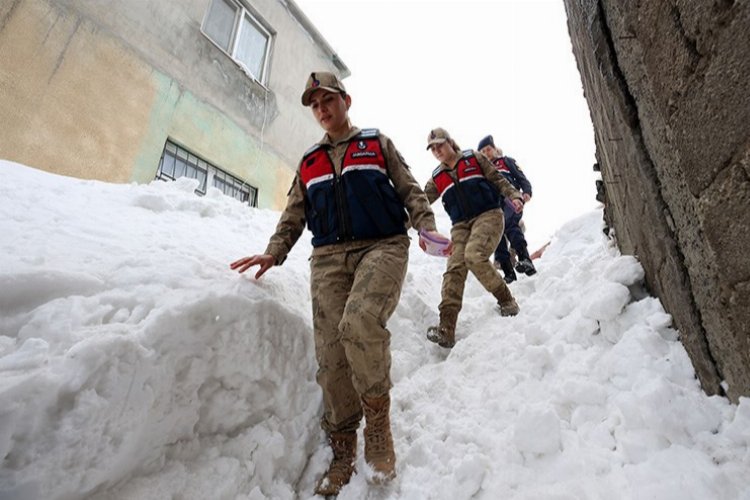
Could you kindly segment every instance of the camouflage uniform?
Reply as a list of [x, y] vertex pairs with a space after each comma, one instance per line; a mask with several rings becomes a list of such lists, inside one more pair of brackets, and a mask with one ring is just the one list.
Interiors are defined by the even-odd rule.
[[[494, 295], [510, 293], [504, 280], [490, 261], [490, 257], [497, 247], [504, 229], [504, 217], [502, 207], [485, 211], [472, 219], [455, 223], [450, 231], [453, 244], [453, 252], [449, 258], [443, 280], [441, 294], [442, 298], [439, 308], [442, 317], [446, 315], [452, 317], [454, 322], [462, 306], [462, 299], [467, 275], [470, 270], [486, 290]], [[485, 178], [504, 196], [510, 199], [521, 199], [521, 195], [497, 170], [481, 153], [474, 152]], [[440, 196], [437, 187], [432, 178], [427, 182], [424, 190], [431, 204]], [[455, 179], [456, 165], [450, 166], [442, 163], [435, 172], [444, 170]]]
[[[409, 239], [405, 234], [385, 238], [349, 241], [314, 247], [311, 260], [311, 290], [316, 354], [318, 365], [317, 380], [323, 390], [324, 410], [322, 426], [326, 432], [349, 432], [357, 429], [363, 413], [360, 398], [387, 395], [390, 388], [390, 333], [385, 326], [398, 302], [407, 267]], [[429, 202], [390, 139], [379, 133], [379, 139], [390, 179], [415, 228], [430, 231], [435, 231], [435, 221]], [[305, 224], [305, 185], [301, 182], [299, 169], [289, 192], [287, 205], [265, 252], [273, 256], [280, 266], [303, 231]], [[360, 129], [353, 127], [346, 138], [333, 144], [327, 134], [318, 144], [326, 148], [338, 175], [350, 139], [359, 134]]]

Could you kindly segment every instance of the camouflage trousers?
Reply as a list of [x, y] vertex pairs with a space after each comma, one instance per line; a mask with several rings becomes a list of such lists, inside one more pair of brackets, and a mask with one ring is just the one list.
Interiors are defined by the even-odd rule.
[[442, 283], [440, 311], [461, 311], [464, 289], [468, 271], [471, 271], [486, 290], [493, 293], [500, 288], [507, 286], [498, 271], [490, 261], [490, 257], [497, 247], [504, 229], [504, 215], [502, 209], [497, 208], [483, 213], [471, 220], [457, 223], [451, 227], [451, 236], [454, 250], [448, 260]]
[[326, 432], [343, 432], [356, 430], [362, 417], [361, 396], [379, 396], [387, 394], [391, 387], [390, 370], [391, 363], [390, 336], [385, 324], [396, 308], [407, 269], [409, 240], [406, 236], [396, 236], [379, 241], [367, 247], [325, 255], [312, 256], [311, 265], [311, 289], [316, 356], [318, 362], [317, 381], [323, 391], [324, 413], [321, 425]]

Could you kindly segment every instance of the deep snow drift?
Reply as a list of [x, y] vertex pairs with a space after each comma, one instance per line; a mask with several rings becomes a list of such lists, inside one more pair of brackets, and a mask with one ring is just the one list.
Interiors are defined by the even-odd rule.
[[[214, 191], [197, 198], [190, 180], [141, 186], [115, 185], [56, 176], [0, 160], [0, 416], [0, 499], [215, 499], [308, 498], [330, 455], [318, 426], [321, 397], [315, 381], [309, 289], [309, 235], [305, 234], [283, 266], [272, 269], [259, 282], [228, 270], [231, 260], [263, 250], [279, 215], [275, 212], [249, 208]], [[594, 211], [568, 223], [557, 233], [532, 278], [523, 277], [511, 287], [521, 306], [520, 316], [501, 319], [489, 294], [470, 276], [458, 329], [458, 344], [450, 352], [425, 341], [424, 330], [436, 321], [444, 259], [425, 255], [413, 243], [408, 274], [399, 307], [390, 322], [393, 354], [393, 422], [398, 478], [386, 488], [369, 487], [360, 473], [338, 496], [342, 499], [708, 499], [750, 499], [750, 399], [736, 405], [701, 392], [686, 354], [661, 305], [642, 289], [643, 270], [633, 257], [621, 256], [601, 232], [601, 212]], [[434, 206], [447, 233], [441, 206]]]

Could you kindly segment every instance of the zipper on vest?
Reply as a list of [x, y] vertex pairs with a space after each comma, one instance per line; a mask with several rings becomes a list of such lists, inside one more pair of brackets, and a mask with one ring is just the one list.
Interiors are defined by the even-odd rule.
[[[457, 191], [457, 196], [456, 197], [460, 207], [464, 215], [464, 217], [468, 218], [472, 216], [472, 213], [470, 213], [469, 206], [467, 203], [466, 197], [463, 191], [458, 178], [452, 179], [455, 187]], [[457, 170], [456, 175], [458, 176]]]
[[337, 237], [337, 241], [349, 240], [352, 239], [352, 231], [351, 222], [349, 218], [348, 209], [341, 176], [334, 172], [334, 189], [336, 200], [337, 209], [337, 214], [339, 221], [339, 229]]
[[[353, 231], [351, 222], [348, 211], [348, 206], [345, 193], [341, 174], [337, 173], [329, 150], [327, 153], [333, 172], [333, 181], [334, 193], [336, 204], [336, 213], [338, 220], [338, 233], [336, 237], [336, 241], [343, 241], [353, 239]], [[346, 151], [340, 166], [340, 171], [343, 171], [343, 163], [346, 156]], [[348, 142], [345, 150], [348, 150], [349, 144]]]

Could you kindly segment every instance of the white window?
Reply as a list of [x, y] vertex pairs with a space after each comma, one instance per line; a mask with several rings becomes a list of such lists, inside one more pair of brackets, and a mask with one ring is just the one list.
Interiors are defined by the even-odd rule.
[[261, 83], [265, 83], [271, 44], [273, 36], [270, 28], [260, 21], [259, 17], [250, 12], [246, 6], [237, 0], [212, 0], [205, 17], [202, 30], [204, 34], [238, 63], [254, 78]]

